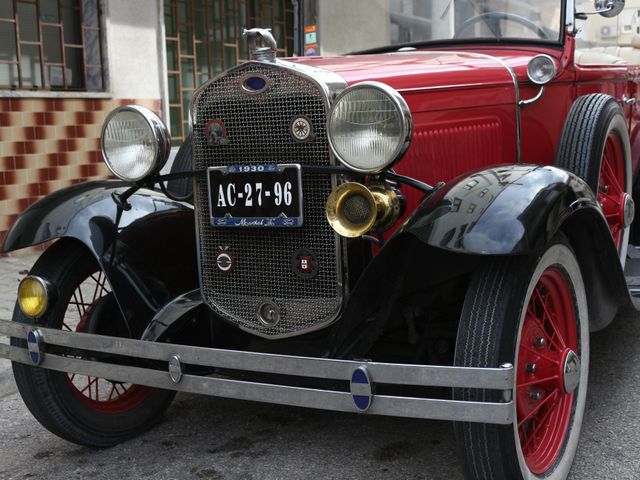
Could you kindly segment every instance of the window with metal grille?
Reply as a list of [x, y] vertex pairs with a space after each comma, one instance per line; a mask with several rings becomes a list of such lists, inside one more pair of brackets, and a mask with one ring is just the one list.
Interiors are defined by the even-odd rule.
[[0, 89], [103, 91], [105, 87], [103, 60], [99, 0], [0, 0]]
[[294, 42], [293, 24], [294, 26], [292, 0], [164, 0], [165, 29], [167, 60], [170, 128], [174, 145], [178, 145], [183, 141], [188, 128], [188, 108], [191, 97], [197, 87], [227, 69], [249, 59], [248, 47], [242, 35], [243, 29], [257, 27], [270, 28], [279, 45], [278, 54], [284, 56], [293, 54]]

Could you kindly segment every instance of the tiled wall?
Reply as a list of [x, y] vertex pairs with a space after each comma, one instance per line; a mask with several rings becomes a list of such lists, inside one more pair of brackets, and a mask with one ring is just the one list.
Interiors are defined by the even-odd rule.
[[160, 114], [160, 101], [145, 99], [76, 99], [0, 98], [0, 243], [19, 214], [40, 198], [61, 188], [81, 182], [109, 177], [109, 173], [102, 160], [99, 138], [102, 124], [109, 112], [119, 105], [133, 103], [145, 106]]

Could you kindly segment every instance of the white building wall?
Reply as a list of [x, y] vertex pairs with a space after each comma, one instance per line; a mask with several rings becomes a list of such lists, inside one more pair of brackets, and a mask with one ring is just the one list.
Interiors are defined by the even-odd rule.
[[162, 50], [158, 47], [164, 43], [161, 34], [159, 13], [161, 0], [104, 0], [104, 13], [105, 17], [110, 90], [114, 98], [141, 99], [161, 99], [164, 93], [163, 88], [164, 67], [162, 63]]
[[[320, 0], [318, 4], [318, 23], [319, 27], [318, 36], [321, 55], [335, 55], [352, 51], [363, 50], [388, 44], [390, 36], [389, 5], [388, 0]], [[358, 32], [359, 36], [354, 36], [354, 31]]]

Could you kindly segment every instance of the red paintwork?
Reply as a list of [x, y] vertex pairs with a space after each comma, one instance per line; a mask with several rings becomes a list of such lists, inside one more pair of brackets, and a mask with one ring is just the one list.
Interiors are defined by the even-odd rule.
[[[574, 39], [567, 35], [563, 49], [509, 46], [499, 47], [460, 46], [446, 49], [335, 57], [304, 57], [291, 60], [330, 70], [340, 75], [350, 84], [366, 81], [381, 81], [398, 90], [406, 100], [413, 114], [414, 132], [409, 150], [395, 168], [398, 172], [431, 183], [448, 180], [482, 166], [501, 163], [516, 163], [516, 117], [515, 92], [511, 77], [500, 61], [509, 65], [516, 73], [522, 99], [532, 98], [540, 88], [528, 81], [525, 68], [533, 56], [543, 52], [558, 60], [559, 72], [539, 102], [521, 109], [521, 159], [522, 163], [553, 164], [565, 118], [574, 100], [581, 95], [598, 92], [607, 93], [620, 100], [624, 94], [637, 97], [637, 86], [640, 81], [640, 66], [577, 66], [573, 63]], [[640, 106], [622, 106], [629, 119], [634, 179], [640, 165]], [[418, 193], [404, 189], [408, 197], [408, 212], [420, 201]]]

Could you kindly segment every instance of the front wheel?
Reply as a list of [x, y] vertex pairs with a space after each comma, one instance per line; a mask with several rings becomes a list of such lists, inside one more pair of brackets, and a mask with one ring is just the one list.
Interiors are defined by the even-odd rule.
[[[543, 479], [562, 480], [567, 478], [576, 452], [585, 407], [589, 359], [589, 334], [586, 296], [580, 269], [571, 248], [563, 241], [558, 241], [537, 256], [494, 259], [473, 278], [465, 299], [456, 345], [455, 364], [459, 366], [482, 367], [496, 367], [505, 363], [513, 363], [515, 370], [513, 392], [514, 424], [506, 426], [466, 423], [456, 423], [455, 428], [459, 452], [467, 479], [520, 480]], [[455, 399], [470, 401], [501, 401], [501, 392], [473, 389], [455, 389]]]
[[[109, 447], [133, 437], [153, 426], [160, 418], [173, 399], [175, 392], [108, 380], [100, 378], [53, 371], [17, 363], [13, 363], [14, 376], [20, 393], [26, 405], [37, 420], [51, 432], [71, 442], [94, 447]], [[47, 279], [57, 290], [57, 301], [38, 323], [43, 327], [124, 337], [132, 337], [130, 327], [121, 315], [107, 281], [95, 260], [83, 246], [70, 242], [61, 241], [48, 248], [37, 261], [30, 273]], [[25, 317], [16, 304], [13, 321], [32, 324], [33, 320]], [[18, 344], [24, 340], [12, 339], [12, 344]]]

